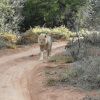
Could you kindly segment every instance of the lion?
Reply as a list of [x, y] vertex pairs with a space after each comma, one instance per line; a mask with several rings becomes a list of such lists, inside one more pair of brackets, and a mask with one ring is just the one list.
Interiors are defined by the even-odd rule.
[[43, 53], [46, 49], [47, 56], [47, 60], [49, 58], [51, 54], [52, 44], [52, 40], [50, 36], [43, 33], [41, 33], [38, 38], [38, 42], [40, 47], [40, 59], [38, 60], [43, 60], [44, 56], [44, 53]]

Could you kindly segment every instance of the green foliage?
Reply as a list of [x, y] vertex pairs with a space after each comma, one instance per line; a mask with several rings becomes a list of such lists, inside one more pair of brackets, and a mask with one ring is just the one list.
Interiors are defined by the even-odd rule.
[[100, 6], [100, 0], [95, 0], [97, 1], [93, 0], [90, 0], [92, 1], [91, 6], [92, 10], [89, 11], [91, 11], [90, 14], [89, 18], [87, 20], [87, 24], [88, 22], [87, 26], [91, 29], [89, 30], [93, 30], [98, 31], [96, 30], [100, 31], [100, 9], [99, 11], [100, 7], [99, 4]]
[[21, 14], [21, 10], [23, 7], [23, 2], [22, 4], [23, 0], [19, 1], [20, 0], [15, 1], [17, 0], [3, 0], [1, 1], [0, 2], [0, 33], [5, 33], [11, 31], [17, 32], [19, 28], [19, 23], [21, 23], [22, 18]]
[[79, 33], [79, 35], [84, 37], [85, 36], [90, 34], [90, 31], [87, 29], [82, 29], [84, 28], [80, 29], [78, 33]]
[[20, 40], [19, 39], [18, 44], [29, 44], [38, 42], [38, 34], [34, 33], [32, 28], [27, 31], [25, 32], [27, 33], [22, 34]]
[[54, 86], [56, 81], [54, 80], [56, 79], [50, 78], [47, 80], [47, 85], [52, 86]]
[[23, 34], [21, 36], [21, 40], [20, 38], [19, 44], [27, 44], [39, 42], [37, 41], [38, 39], [39, 34], [44, 33], [48, 35], [52, 36], [54, 42], [54, 40], [66, 39], [73, 35], [74, 34], [70, 31], [64, 26], [57, 27], [52, 29], [53, 28], [49, 28], [41, 27], [38, 26], [34, 28], [31, 28]]
[[63, 73], [59, 75], [59, 81], [62, 82], [67, 82], [69, 80], [69, 76], [65, 73]]
[[[72, 81], [72, 79], [76, 78], [77, 76], [83, 73], [83, 70], [81, 68], [77, 68], [77, 69], [73, 67], [70, 67], [64, 71], [66, 71], [60, 74], [59, 77], [60, 82], [65, 82], [65, 83], [73, 84], [75, 81]], [[72, 82], [74, 82], [72, 83]]]
[[[25, 19], [23, 23], [22, 28], [25, 28], [26, 29], [30, 27], [31, 25], [31, 27], [36, 26], [38, 25], [43, 26], [43, 25], [47, 27], [52, 27], [56, 26], [65, 25], [69, 27], [71, 27], [68, 24], [70, 21], [71, 25], [74, 21], [76, 21], [71, 18], [76, 15], [77, 12], [80, 7], [84, 5], [86, 0], [48, 0], [50, 1], [46, 0], [41, 0], [43, 1], [37, 0], [26, 0], [24, 8], [23, 16], [25, 16]], [[73, 15], [72, 16], [73, 11], [75, 14]], [[24, 29], [21, 30], [25, 31]], [[73, 20], [73, 22], [71, 21]], [[71, 26], [72, 28], [72, 25]]]
[[16, 41], [20, 38], [18, 36], [10, 32], [8, 33], [6, 33], [2, 35], [0, 35], [0, 37], [1, 41], [2, 39], [1, 44], [3, 44], [3, 46], [6, 46], [8, 48], [12, 48], [12, 49], [16, 48], [16, 45], [14, 45], [18, 42]]
[[17, 36], [15, 34], [11, 33], [6, 33], [2, 35], [4, 41], [10, 43], [15, 44], [17, 41]]
[[87, 96], [89, 95], [85, 96], [82, 100], [100, 100], [100, 97], [98, 96]]
[[80, 87], [86, 89], [90, 89], [88, 90], [93, 89], [100, 88], [100, 73], [99, 75], [100, 71], [100, 65], [99, 60], [100, 62], [100, 57], [94, 58], [95, 57], [90, 57], [87, 59], [82, 60], [84, 61], [78, 61], [80, 62], [73, 63], [73, 65], [68, 68], [64, 73], [60, 74], [59, 80], [62, 82], [64, 82], [68, 84], [72, 84]]
[[49, 62], [53, 62], [66, 63], [70, 63], [74, 62], [74, 58], [71, 56], [64, 55], [62, 54], [58, 54], [54, 56], [49, 59]]
[[85, 35], [84, 38], [84, 42], [89, 43], [96, 46], [100, 46], [100, 32], [93, 31], [95, 32], [90, 32], [90, 34]]
[[52, 29], [52, 34], [56, 39], [60, 39], [60, 38], [64, 39], [68, 38], [74, 34], [69, 30], [69, 29], [64, 26], [59, 26], [61, 27], [56, 27]]
[[16, 45], [14, 44], [9, 43], [5, 43], [5, 46], [8, 48], [12, 49], [16, 49]]
[[49, 28], [41, 27], [37, 27], [33, 28], [33, 32], [36, 32], [34, 33], [39, 34], [43, 32], [47, 34], [52, 36], [53, 40], [64, 39], [66, 39], [73, 35], [73, 33], [68, 29], [64, 26], [59, 26], [61, 27]]

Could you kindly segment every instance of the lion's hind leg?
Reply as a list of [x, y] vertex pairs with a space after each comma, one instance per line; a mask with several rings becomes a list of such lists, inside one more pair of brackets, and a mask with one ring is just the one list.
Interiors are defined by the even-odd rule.
[[51, 49], [47, 50], [47, 59], [49, 59], [51, 55], [51, 50], [49, 50]]

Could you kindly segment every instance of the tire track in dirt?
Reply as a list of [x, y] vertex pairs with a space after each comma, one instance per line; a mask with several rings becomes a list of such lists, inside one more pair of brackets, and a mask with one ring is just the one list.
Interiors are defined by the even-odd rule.
[[[6, 56], [1, 57], [0, 60], [0, 100], [31, 100], [30, 92], [28, 90], [28, 85], [27, 87], [28, 83], [27, 78], [28, 74], [31, 74], [26, 72], [28, 72], [32, 70], [35, 70], [35, 67], [37, 71], [38, 70], [37, 68], [38, 64], [42, 65], [42, 61], [38, 61], [38, 57], [37, 56], [35, 57], [37, 58], [33, 57], [33, 60], [29, 58], [30, 59], [24, 59], [26, 56], [26, 58], [30, 56], [30, 55], [38, 55], [39, 53], [39, 47], [35, 48], [31, 48], [30, 50], [21, 52], [22, 53], [17, 53], [12, 55]], [[65, 43], [63, 42], [60, 43], [54, 43], [54, 45], [53, 49], [56, 49], [57, 47], [59, 51], [59, 48], [58, 47], [65, 45]], [[35, 98], [34, 100], [36, 100]]]

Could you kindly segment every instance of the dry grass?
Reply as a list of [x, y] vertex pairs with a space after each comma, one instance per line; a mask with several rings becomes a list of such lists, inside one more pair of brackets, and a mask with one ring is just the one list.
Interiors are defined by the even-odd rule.
[[35, 32], [34, 34], [32, 27], [30, 30], [26, 31], [27, 32], [23, 34], [22, 33], [21, 38], [18, 42], [18, 44], [28, 44], [37, 43], [38, 41], [38, 36]]
[[48, 78], [47, 80], [47, 84], [48, 86], [52, 86], [56, 85], [56, 80], [52, 78]]
[[100, 97], [96, 96], [87, 96], [82, 99], [83, 100], [100, 100]]
[[0, 36], [0, 37], [2, 41], [1, 42], [3, 45], [4, 46], [8, 48], [15, 49], [16, 48], [16, 44], [19, 37], [15, 34], [11, 33], [6, 33]]
[[52, 29], [43, 27], [36, 26], [38, 27], [32, 28], [31, 28], [28, 30], [23, 34], [22, 33], [21, 40], [20, 39], [19, 44], [27, 44], [36, 43], [37, 41], [38, 35], [42, 33], [43, 33], [47, 34], [51, 36], [53, 41], [64, 39], [70, 38], [68, 37], [74, 34], [70, 31], [64, 26], [56, 27]]
[[58, 54], [54, 56], [49, 59], [49, 62], [53, 62], [66, 63], [70, 63], [74, 62], [74, 58], [71, 56], [65, 55], [62, 53], [60, 54]]
[[[68, 84], [88, 90], [96, 89], [100, 89], [100, 56], [94, 51], [91, 50], [95, 50], [93, 48], [100, 50], [99, 46], [95, 45], [96, 42], [97, 44], [97, 41], [94, 41], [94, 44], [92, 44], [85, 42], [84, 39], [81, 41], [80, 42], [80, 49], [79, 46], [77, 39], [73, 44], [75, 44], [70, 46], [72, 47], [68, 48], [67, 48], [66, 52], [70, 51], [69, 55], [63, 55], [63, 53], [60, 54], [55, 56], [49, 60], [51, 61], [49, 62], [55, 62], [61, 64], [66, 64], [67, 62], [71, 62], [70, 67], [65, 68], [64, 71], [61, 71], [58, 76], [60, 77], [58, 78], [57, 76], [57, 82], [60, 84], [64, 84], [68, 85]], [[53, 75], [52, 77], [54, 77]]]

